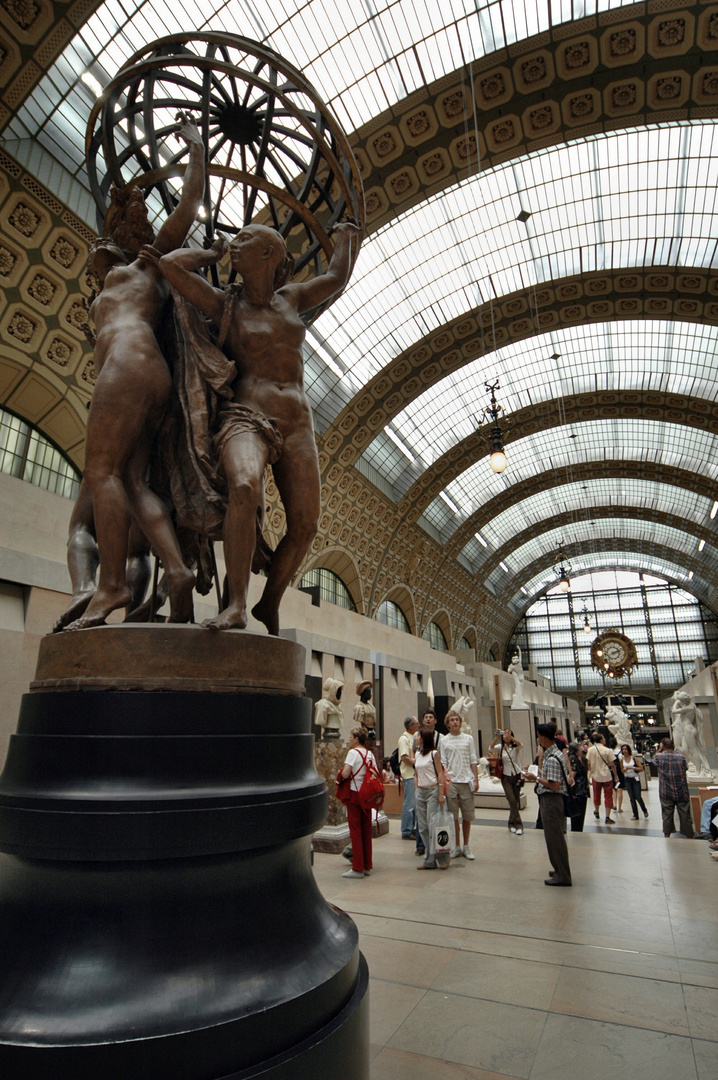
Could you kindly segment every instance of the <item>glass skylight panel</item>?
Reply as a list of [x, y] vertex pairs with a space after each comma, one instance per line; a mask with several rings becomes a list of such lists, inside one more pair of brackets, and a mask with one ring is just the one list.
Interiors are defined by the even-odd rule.
[[[656, 243], [667, 233], [683, 236], [664, 261], [685, 265], [711, 266], [717, 249], [703, 216], [687, 212], [697, 196], [692, 186], [718, 148], [715, 125], [710, 125], [614, 134], [538, 153], [487, 172], [430, 198], [382, 229], [362, 246], [363, 263], [346, 292], [316, 326], [328, 339], [341, 323], [365, 378], [369, 378], [397, 354], [390, 332], [407, 325], [411, 344], [443, 321], [431, 318], [434, 305], [454, 302], [458, 311], [523, 288], [529, 296], [536, 283], [589, 270], [654, 264]], [[612, 186], [622, 181], [614, 154], [623, 148], [618, 160], [645, 151], [645, 158], [635, 166], [632, 193], [636, 214], [627, 213], [627, 193], [611, 194]], [[663, 154], [684, 155], [685, 168], [675, 184], [666, 183], [658, 166]], [[717, 191], [703, 187], [699, 193], [710, 214], [718, 211]], [[526, 228], [514, 220], [519, 203], [536, 207]], [[647, 200], [658, 203], [664, 212], [658, 216], [646, 213]], [[554, 178], [548, 181], [539, 164], [556, 166]], [[581, 226], [566, 224], [567, 206]], [[420, 262], [426, 262], [430, 269], [428, 278]], [[599, 259], [585, 257], [592, 252], [601, 253]], [[373, 333], [364, 331], [370, 321]]]
[[[637, 419], [616, 418], [582, 422], [579, 429], [579, 438], [573, 441], [569, 427], [561, 427], [529, 436], [511, 443], [507, 448], [510, 464], [505, 473], [498, 475], [491, 471], [485, 458], [469, 466], [458, 478], [447, 485], [445, 492], [462, 510], [466, 516], [490, 500], [504, 494], [521, 481], [551, 470], [572, 482], [572, 468], [579, 463], [596, 461], [629, 460], [654, 462], [695, 472], [718, 480], [718, 437], [680, 425]], [[437, 501], [442, 501], [437, 498], [426, 511], [427, 515]]]
[[[474, 431], [488, 401], [483, 381], [499, 377], [501, 387], [497, 397], [508, 413], [544, 400], [594, 391], [654, 390], [714, 400], [718, 397], [718, 328], [689, 323], [644, 320], [604, 323], [563, 329], [512, 344], [480, 358], [441, 380], [414, 400], [392, 420], [395, 428], [421, 454], [430, 449], [436, 458]], [[387, 477], [403, 495], [415, 478], [397, 473]], [[373, 449], [371, 444], [364, 455], [371, 461]], [[558, 361], [550, 358], [555, 352], [560, 354]], [[511, 466], [511, 443], [507, 449]]]
[[[563, 485], [537, 493], [508, 508], [482, 527], [482, 533], [491, 546], [484, 551], [473, 536], [463, 551], [477, 569], [497, 550], [526, 529], [550, 521], [560, 515], [583, 512], [601, 507], [629, 507], [662, 512], [681, 518], [687, 523], [704, 524], [710, 504], [709, 499], [675, 486], [630, 478], [606, 477], [595, 480]], [[600, 530], [602, 519], [596, 516], [596, 530]]]
[[[637, 571], [651, 572], [677, 582], [686, 582], [687, 573], [684, 567], [677, 562], [667, 559], [659, 560], [653, 557], [630, 551], [617, 550], [613, 552], [600, 551], [582, 554], [573, 561], [580, 566], [581, 572], [612, 564], [623, 569], [634, 566]], [[556, 580], [550, 567], [549, 570], [533, 576], [522, 583], [530, 597], [541, 591], [549, 583]], [[691, 582], [691, 588], [697, 595], [708, 591], [705, 582], [694, 576]], [[521, 604], [523, 595], [517, 585], [516, 591], [511, 598], [513, 602]]]

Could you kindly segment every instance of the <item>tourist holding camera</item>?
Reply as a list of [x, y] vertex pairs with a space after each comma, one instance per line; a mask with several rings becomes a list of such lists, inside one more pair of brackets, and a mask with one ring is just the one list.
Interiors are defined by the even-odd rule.
[[512, 729], [498, 729], [490, 746], [490, 751], [494, 752], [501, 768], [501, 781], [509, 806], [508, 826], [511, 832], [517, 835], [523, 835], [523, 826], [519, 806], [521, 787], [523, 786], [522, 771], [519, 752], [523, 744], [515, 738]]

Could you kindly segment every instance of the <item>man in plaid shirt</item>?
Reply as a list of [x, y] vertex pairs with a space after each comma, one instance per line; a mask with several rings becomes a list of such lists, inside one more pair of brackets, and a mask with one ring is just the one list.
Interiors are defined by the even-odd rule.
[[552, 723], [542, 723], [537, 726], [537, 740], [543, 751], [540, 762], [538, 778], [527, 772], [523, 773], [526, 780], [536, 780], [538, 785], [541, 817], [548, 856], [552, 867], [545, 885], [571, 887], [572, 883], [565, 832], [565, 816], [564, 795], [568, 794], [567, 773], [563, 756], [555, 741], [556, 725]]
[[678, 811], [680, 830], [685, 836], [691, 839], [695, 837], [690, 814], [690, 801], [687, 780], [687, 761], [683, 754], [676, 752], [673, 740], [669, 738], [662, 738], [661, 743], [662, 750], [653, 756], [653, 762], [657, 768], [659, 780], [659, 798], [661, 805], [664, 837], [669, 838], [674, 829], [674, 810]]

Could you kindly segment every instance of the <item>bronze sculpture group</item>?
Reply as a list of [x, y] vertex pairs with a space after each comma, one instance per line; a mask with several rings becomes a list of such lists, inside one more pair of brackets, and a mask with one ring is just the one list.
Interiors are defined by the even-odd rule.
[[[154, 238], [140, 191], [132, 189], [109, 236], [93, 243], [88, 266], [99, 288], [90, 312], [96, 328], [95, 357], [98, 375], [89, 415], [83, 491], [70, 529], [73, 600], [55, 628], [76, 630], [103, 624], [113, 610], [137, 606], [128, 572], [128, 554], [152, 546], [161, 562], [171, 622], [192, 622], [194, 586], [207, 577], [207, 541], [222, 538], [227, 574], [225, 607], [204, 625], [215, 631], [247, 626], [247, 595], [252, 567], [267, 566], [266, 585], [252, 613], [275, 636], [279, 631], [279, 603], [315, 536], [319, 514], [319, 470], [310, 406], [304, 391], [302, 346], [306, 330], [300, 316], [341, 292], [350, 278], [352, 241], [360, 229], [349, 221], [334, 226], [335, 248], [326, 272], [304, 282], [291, 282], [291, 261], [281, 234], [261, 224], [242, 227], [229, 245], [231, 265], [243, 284], [218, 289], [197, 271], [218, 263], [228, 247], [222, 236], [206, 251], [182, 247], [198, 211], [204, 188], [204, 145], [196, 125], [184, 115], [177, 133], [190, 150], [181, 199]], [[269, 560], [261, 532], [264, 507], [264, 472], [270, 464], [286, 512], [286, 533]], [[73, 573], [72, 540], [80, 545]], [[98, 552], [100, 582], [93, 586]]]

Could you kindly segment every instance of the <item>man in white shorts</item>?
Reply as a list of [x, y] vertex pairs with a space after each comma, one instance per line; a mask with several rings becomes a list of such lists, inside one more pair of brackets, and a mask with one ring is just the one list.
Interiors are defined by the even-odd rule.
[[[471, 824], [475, 817], [474, 794], [479, 788], [478, 771], [478, 760], [473, 737], [469, 734], [461, 734], [462, 719], [457, 713], [449, 712], [444, 720], [449, 732], [440, 739], [439, 750], [442, 764], [451, 776], [451, 783], [447, 799], [448, 807], [454, 818], [455, 826], [455, 846], [451, 853], [452, 859], [463, 855], [467, 860], [473, 860], [474, 856], [469, 846], [469, 839]], [[463, 840], [460, 844], [459, 811], [461, 811]]]

